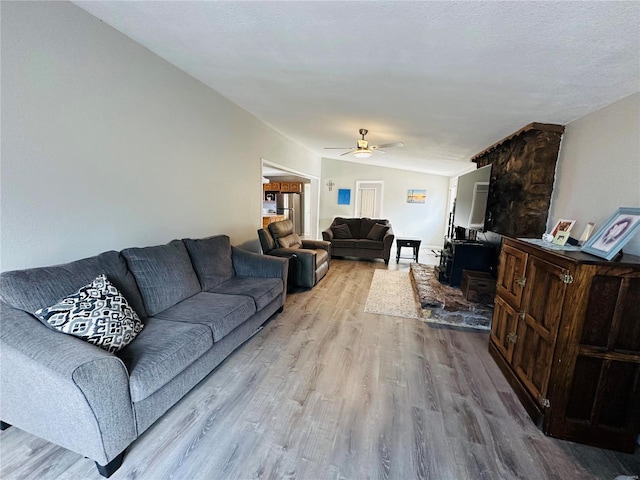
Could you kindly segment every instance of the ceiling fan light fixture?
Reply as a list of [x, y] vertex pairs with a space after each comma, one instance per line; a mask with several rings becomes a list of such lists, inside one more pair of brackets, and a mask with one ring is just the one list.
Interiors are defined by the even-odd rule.
[[370, 157], [372, 155], [372, 151], [370, 149], [366, 148], [359, 148], [361, 149], [357, 149], [354, 153], [354, 157], [357, 158], [362, 159]]

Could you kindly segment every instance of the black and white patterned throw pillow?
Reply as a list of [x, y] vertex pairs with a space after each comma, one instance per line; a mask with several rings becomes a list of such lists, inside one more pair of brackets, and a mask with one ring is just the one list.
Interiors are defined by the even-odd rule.
[[102, 274], [97, 277], [89, 284], [82, 287], [74, 294], [66, 297], [50, 307], [37, 310], [35, 314], [43, 323], [60, 332], [76, 336], [86, 341], [110, 352], [116, 352], [130, 343], [138, 334], [144, 326], [139, 317], [116, 287]]

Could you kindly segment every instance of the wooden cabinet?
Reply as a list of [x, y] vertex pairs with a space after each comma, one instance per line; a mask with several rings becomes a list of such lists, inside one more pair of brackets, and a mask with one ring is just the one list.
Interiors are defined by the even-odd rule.
[[530, 415], [547, 435], [620, 451], [633, 452], [640, 429], [640, 257], [625, 255], [619, 262], [608, 262], [580, 252], [550, 251], [528, 242], [505, 238], [500, 256], [495, 303], [489, 350]]
[[280, 192], [287, 193], [294, 192], [298, 193], [302, 191], [302, 184], [299, 182], [273, 182], [269, 183], [263, 184], [263, 192]]

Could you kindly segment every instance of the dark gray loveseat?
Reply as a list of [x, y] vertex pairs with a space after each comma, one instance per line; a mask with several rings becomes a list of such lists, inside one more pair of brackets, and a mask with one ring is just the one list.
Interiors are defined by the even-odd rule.
[[[288, 266], [286, 259], [255, 254], [231, 246], [227, 236], [221, 235], [199, 240], [175, 240], [166, 245], [109, 252], [63, 265], [2, 273], [0, 305], [0, 417], [3, 429], [12, 425], [94, 460], [102, 476], [108, 476], [119, 467], [127, 447], [239, 346], [253, 335], [266, 320], [282, 309], [285, 301]], [[34, 317], [33, 312], [75, 292], [101, 273], [123, 294], [145, 325], [131, 344], [114, 354], [75, 337], [53, 330]]]
[[387, 264], [389, 263], [390, 253], [394, 238], [394, 234], [389, 221], [385, 219], [353, 218], [336, 217], [328, 228], [322, 232], [323, 240], [331, 242], [331, 251], [332, 257], [345, 256], [364, 258], [381, 258]]

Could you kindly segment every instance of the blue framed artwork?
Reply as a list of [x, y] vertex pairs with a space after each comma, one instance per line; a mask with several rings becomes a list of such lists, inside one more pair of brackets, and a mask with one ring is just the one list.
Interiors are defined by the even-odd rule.
[[426, 199], [426, 189], [409, 189], [407, 195], [407, 203], [411, 203], [424, 204]]
[[341, 205], [349, 205], [350, 203], [350, 196], [351, 190], [349, 189], [339, 189], [338, 192], [338, 204]]
[[582, 251], [604, 258], [607, 260], [611, 260], [619, 253], [622, 248], [640, 229], [640, 208], [635, 208], [621, 207], [612, 215], [604, 226], [582, 246]]

